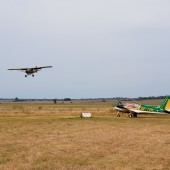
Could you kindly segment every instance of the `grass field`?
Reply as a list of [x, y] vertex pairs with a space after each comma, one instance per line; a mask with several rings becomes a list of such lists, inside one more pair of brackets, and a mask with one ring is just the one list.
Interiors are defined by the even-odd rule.
[[[141, 115], [137, 118], [130, 119], [125, 115], [119, 118], [116, 117], [116, 114], [112, 108], [113, 102], [82, 102], [67, 103], [59, 103], [55, 104], [49, 103], [1, 103], [0, 108], [0, 170], [10, 170], [14, 169], [21, 170], [30, 170], [57, 169], [66, 170], [79, 169], [83, 170], [87, 169], [92, 170], [108, 169], [119, 170], [170, 170], [170, 115]], [[80, 118], [80, 112], [92, 112], [93, 118], [84, 119]]]

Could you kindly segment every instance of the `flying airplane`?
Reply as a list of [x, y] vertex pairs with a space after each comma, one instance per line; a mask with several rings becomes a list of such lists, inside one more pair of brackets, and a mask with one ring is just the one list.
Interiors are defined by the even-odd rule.
[[[133, 117], [137, 117], [138, 114], [170, 114], [170, 96], [167, 96], [164, 100], [160, 106], [156, 106], [150, 105], [140, 104], [142, 105], [136, 104], [132, 105], [133, 107], [131, 108], [127, 106], [129, 105], [122, 105], [123, 110], [119, 110], [120, 112], [124, 112], [129, 113], [129, 117], [131, 118]], [[117, 110], [119, 109], [115, 108], [118, 106], [116, 105], [113, 107]]]
[[8, 69], [9, 70], [13, 70], [24, 71], [26, 73], [25, 77], [29, 76], [27, 75], [32, 75], [32, 77], [34, 77], [34, 73], [36, 73], [42, 69], [46, 68], [50, 68], [53, 66], [47, 66], [39, 67], [35, 66], [37, 67], [27, 68], [22, 68]]

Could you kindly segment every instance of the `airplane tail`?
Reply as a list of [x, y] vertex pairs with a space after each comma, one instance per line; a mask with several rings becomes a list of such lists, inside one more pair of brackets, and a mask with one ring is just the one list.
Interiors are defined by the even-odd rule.
[[160, 109], [166, 110], [170, 110], [170, 96], [167, 96], [164, 100], [162, 104], [160, 105]]

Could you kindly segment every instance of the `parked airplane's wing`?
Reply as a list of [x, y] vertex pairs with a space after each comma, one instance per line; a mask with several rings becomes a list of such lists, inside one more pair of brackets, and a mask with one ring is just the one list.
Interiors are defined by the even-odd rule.
[[149, 111], [145, 111], [136, 109], [128, 109], [131, 113], [144, 114], [164, 114], [164, 112], [157, 112], [151, 111], [153, 112]]

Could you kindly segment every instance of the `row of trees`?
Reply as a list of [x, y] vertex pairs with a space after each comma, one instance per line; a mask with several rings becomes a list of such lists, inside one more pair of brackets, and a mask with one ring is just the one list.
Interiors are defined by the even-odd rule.
[[[80, 99], [83, 100], [99, 100], [103, 102], [107, 101], [108, 100], [119, 100], [124, 101], [139, 100], [146, 100], [159, 99], [163, 99], [167, 96], [150, 96], [148, 97], [143, 97], [133, 98], [121, 97], [105, 98], [92, 98]], [[54, 101], [52, 102], [57, 103], [57, 101], [72, 101], [72, 99], [71, 98], [57, 99], [20, 99], [17, 97], [14, 99], [7, 99], [3, 98], [3, 99], [1, 98], [0, 100], [10, 100], [15, 102], [30, 101]]]

